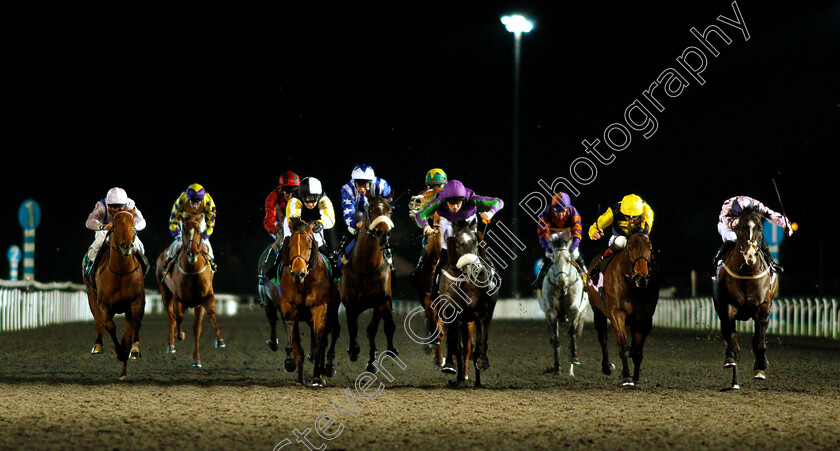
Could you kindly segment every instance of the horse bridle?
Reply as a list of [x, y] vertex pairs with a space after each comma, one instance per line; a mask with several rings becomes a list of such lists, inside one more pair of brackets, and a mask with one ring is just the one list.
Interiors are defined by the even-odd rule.
[[[116, 234], [113, 233], [113, 228], [107, 232], [106, 239], [110, 248], [118, 252], [126, 258], [132, 255], [133, 247], [133, 242], [127, 245], [128, 253], [124, 252], [123, 243], [120, 242]], [[114, 271], [111, 267], [109, 258], [108, 265], [108, 269], [111, 273], [122, 276], [131, 274], [137, 271], [141, 266], [139, 260], [133, 270], [126, 272], [120, 272]]]
[[[377, 239], [377, 240], [382, 248], [388, 240], [387, 235], [385, 238], [385, 243], [380, 242], [381, 237], [377, 235], [375, 231], [369, 229], [370, 226], [376, 218], [371, 217], [370, 204], [371, 206], [369, 199], [365, 204], [364, 209], [364, 213], [366, 222], [361, 229], [361, 233], [362, 232]], [[390, 216], [383, 213], [376, 217], [384, 216], [390, 219]]]
[[[651, 258], [644, 255], [644, 253], [642, 253], [630, 262], [630, 274], [624, 274], [625, 278], [630, 281], [633, 281], [635, 277], [640, 277], [646, 279], [650, 279], [651, 275]], [[636, 273], [635, 269], [635, 265], [639, 260], [643, 260], [647, 263], [648, 269], [648, 274], [643, 275]], [[629, 240], [628, 238], [627, 251], [630, 257]], [[651, 247], [651, 256], [653, 251], [652, 246]]]
[[[195, 275], [204, 272], [209, 266], [209, 260], [205, 254], [201, 250], [201, 240], [196, 241], [193, 237], [195, 236], [196, 232], [192, 232], [189, 240], [186, 240], [186, 234], [183, 235], [182, 239], [183, 243], [182, 247], [188, 261], [191, 264], [197, 260], [199, 255], [203, 256], [205, 260], [205, 263], [200, 270], [193, 272], [187, 272], [181, 267], [180, 262], [176, 266], [183, 275]], [[196, 252], [191, 251], [190, 248], [192, 243], [196, 243], [199, 250]]]
[[308, 236], [311, 240], [310, 250], [310, 254], [309, 259], [305, 258], [300, 252], [300, 249], [298, 249], [298, 254], [291, 258], [289, 265], [289, 270], [292, 274], [292, 264], [298, 259], [302, 259], [306, 265], [306, 269], [304, 273], [304, 278], [311, 271], [315, 260], [318, 256], [317, 251], [316, 241], [313, 235], [308, 232], [293, 232], [290, 236], [289, 244], [291, 245], [291, 236], [298, 235], [303, 235]]

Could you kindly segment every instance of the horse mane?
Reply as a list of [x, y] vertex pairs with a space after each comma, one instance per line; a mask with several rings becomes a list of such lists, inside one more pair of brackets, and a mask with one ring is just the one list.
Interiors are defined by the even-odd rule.
[[742, 219], [747, 219], [747, 220], [751, 219], [756, 220], [761, 225], [763, 218], [763, 214], [754, 206], [749, 206], [741, 210], [741, 213], [737, 217], [740, 225]]
[[299, 217], [293, 217], [289, 219], [290, 230], [293, 232], [304, 232], [308, 224]]

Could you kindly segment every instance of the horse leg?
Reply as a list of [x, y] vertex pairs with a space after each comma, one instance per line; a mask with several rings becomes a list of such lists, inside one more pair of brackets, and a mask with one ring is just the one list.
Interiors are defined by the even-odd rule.
[[739, 389], [737, 370], [737, 364], [740, 359], [740, 348], [738, 343], [737, 332], [734, 308], [730, 306], [728, 312], [719, 315], [721, 322], [721, 333], [727, 344], [726, 355], [724, 363], [724, 368], [732, 368], [732, 382], [731, 389]]
[[298, 383], [303, 384], [303, 355], [304, 351], [301, 345], [299, 321], [295, 319], [293, 320], [292, 337], [294, 356], [294, 360], [297, 370], [297, 379]]
[[291, 305], [287, 303], [283, 303], [281, 306], [281, 313], [284, 323], [286, 342], [285, 348], [286, 354], [286, 358], [284, 361], [284, 371], [290, 373], [296, 370], [297, 364], [293, 356], [295, 343], [294, 338], [296, 322], [292, 315], [293, 314]]
[[330, 340], [329, 347], [326, 353], [325, 375], [332, 378], [335, 374], [335, 367], [334, 363], [335, 355], [335, 346], [341, 330], [337, 312], [337, 309], [330, 307], [328, 311], [327, 322], [327, 326], [330, 332]]
[[218, 325], [217, 316], [215, 312], [215, 296], [211, 295], [210, 301], [205, 302], [205, 309], [213, 324], [216, 337], [214, 345], [217, 348], [225, 348], [226, 344], [222, 336], [220, 329]]
[[200, 337], [205, 310], [203, 306], [199, 304], [199, 306], [194, 307], [194, 318], [193, 329], [195, 342], [194, 349], [194, 360], [193, 367], [197, 368], [201, 368], [199, 345]]
[[557, 313], [553, 311], [550, 311], [545, 314], [546, 320], [546, 324], [548, 328], [549, 336], [554, 358], [554, 366], [547, 368], [545, 372], [548, 373], [559, 374], [560, 370], [559, 357], [559, 327]]
[[640, 377], [640, 369], [643, 358], [643, 351], [644, 343], [652, 328], [652, 320], [643, 320], [643, 321], [636, 322], [632, 328], [632, 334], [633, 338], [630, 350], [630, 354], [634, 364], [633, 382], [638, 384]]
[[753, 338], [753, 350], [755, 358], [754, 369], [754, 379], [762, 380], [766, 379], [765, 371], [769, 363], [766, 357], [766, 331], [769, 325], [769, 311], [760, 310], [755, 319], [755, 330]]
[[270, 329], [270, 339], [266, 341], [266, 343], [272, 351], [276, 352], [279, 348], [279, 344], [277, 338], [276, 328], [278, 320], [277, 309], [276, 305], [272, 299], [268, 297], [265, 302], [265, 313], [269, 323]]
[[128, 345], [130, 349], [129, 358], [135, 360], [142, 358], [139, 346], [139, 331], [141, 327], [141, 323], [145, 312], [145, 298], [139, 298], [133, 302], [132, 302], [130, 310], [126, 312], [126, 336], [128, 332], [129, 323], [133, 330]]
[[94, 345], [91, 350], [91, 354], [101, 354], [103, 351], [103, 346], [102, 339], [104, 331], [103, 323], [100, 317], [99, 310], [100, 310], [97, 304], [97, 295], [91, 288], [87, 288], [89, 305], [92, 315], [94, 318], [94, 324], [96, 335]]
[[375, 341], [376, 334], [378, 330], [380, 320], [382, 319], [382, 311], [378, 308], [374, 308], [371, 320], [366, 329], [366, 333], [369, 341], [369, 360], [366, 366], [366, 371], [373, 373], [377, 372], [374, 363], [376, 361], [377, 351]]
[[634, 384], [630, 374], [628, 357], [629, 349], [626, 329], [625, 327], [626, 313], [622, 311], [617, 311], [611, 321], [612, 326], [616, 341], [619, 349], [619, 353], [623, 368], [622, 369], [622, 386], [633, 386]]
[[[475, 329], [475, 323], [473, 322], [466, 323], [465, 356], [465, 362], [470, 362], [472, 358], [473, 352], [473, 344]], [[470, 366], [466, 363], [464, 372], [465, 380], [469, 380], [469, 374]], [[489, 368], [489, 364], [486, 359], [486, 352], [485, 355], [484, 362], [479, 362], [479, 365], [485, 366], [487, 367], [481, 369]], [[481, 357], [482, 354], [475, 353], [476, 357]]]
[[596, 329], [599, 343], [602, 351], [602, 372], [606, 375], [611, 375], [615, 366], [609, 362], [607, 326], [607, 318], [599, 309], [593, 309], [594, 317], [594, 325]]
[[386, 338], [386, 349], [398, 357], [399, 351], [394, 347], [393, 340], [396, 328], [395, 322], [393, 316], [392, 304], [390, 299], [381, 310], [381, 314], [383, 321], [383, 325]]
[[[475, 370], [474, 388], [481, 388], [481, 370], [489, 368], [489, 364], [486, 359], [486, 328], [481, 319], [471, 322], [462, 322], [460, 328], [464, 366], [464, 380], [468, 379], [469, 362], [472, 360]], [[473, 339], [472, 334], [474, 330], [476, 337]], [[471, 349], [474, 341], [475, 349]]]
[[314, 354], [314, 363], [313, 378], [311, 384], [314, 387], [323, 387], [323, 377], [325, 373], [325, 356], [328, 321], [327, 305], [322, 305], [311, 309], [312, 320], [311, 331], [311, 335], [313, 338], [313, 347], [310, 353]]
[[447, 354], [451, 359], [456, 371], [456, 379], [448, 382], [448, 386], [455, 388], [463, 387], [465, 379], [464, 374], [464, 364], [461, 347], [462, 345], [461, 334], [461, 330], [457, 320], [447, 323], [445, 334], [447, 345]]
[[126, 367], [126, 363], [128, 359], [128, 351], [118, 339], [116, 333], [116, 326], [113, 314], [108, 307], [102, 307], [100, 311], [101, 318], [103, 318], [103, 325], [111, 337], [114, 344], [118, 360], [122, 363], [122, 370], [120, 380], [124, 380], [127, 378]]
[[177, 340], [181, 341], [185, 339], [185, 334], [182, 329], [183, 320], [186, 308], [184, 306], [180, 301], [181, 300], [176, 299], [177, 302], [174, 302], [175, 306], [175, 331], [174, 335]]
[[360, 353], [360, 347], [357, 342], [358, 328], [358, 322], [359, 312], [354, 309], [356, 308], [349, 308], [345, 303], [346, 311], [346, 318], [348, 329], [349, 339], [349, 343], [347, 351], [351, 362], [355, 362], [357, 360]]

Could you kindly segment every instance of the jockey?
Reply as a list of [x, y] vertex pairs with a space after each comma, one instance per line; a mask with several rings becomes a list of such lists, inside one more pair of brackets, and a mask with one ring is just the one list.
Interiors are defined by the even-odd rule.
[[650, 206], [637, 195], [629, 193], [620, 202], [608, 208], [589, 228], [589, 237], [593, 240], [600, 239], [604, 234], [603, 229], [611, 225], [612, 235], [609, 240], [609, 247], [594, 266], [590, 279], [592, 284], [597, 284], [604, 269], [603, 265], [609, 256], [625, 247], [628, 235], [633, 228], [641, 228], [646, 233], [650, 233], [654, 217], [654, 213]]
[[323, 231], [332, 228], [335, 223], [335, 217], [333, 205], [329, 198], [325, 195], [320, 181], [313, 177], [307, 177], [300, 182], [299, 195], [290, 199], [287, 205], [283, 227], [284, 236], [291, 236], [290, 219], [297, 218], [308, 223], [314, 222], [313, 233], [319, 251], [328, 257], [333, 274], [336, 274], [336, 262], [332, 257], [332, 253], [325, 243]]
[[[85, 224], [87, 229], [95, 231], [95, 237], [85, 256], [85, 277], [89, 277], [102, 245], [113, 226], [113, 218], [118, 212], [127, 211], [133, 215], [135, 231], [139, 232], [146, 227], [146, 222], [142, 214], [133, 201], [122, 188], [114, 187], [107, 192], [106, 197], [96, 203]], [[149, 268], [149, 263], [144, 252], [144, 246], [135, 232], [133, 247], [138, 256], [145, 275]]]
[[[258, 275], [258, 280], [260, 285], [266, 284], [265, 274], [269, 274], [272, 269], [276, 266], [279, 254], [278, 237], [278, 226], [284, 223], [287, 203], [292, 197], [300, 185], [300, 178], [296, 173], [289, 171], [280, 176], [278, 184], [268, 195], [265, 201], [265, 215], [263, 223], [264, 228], [272, 237], [274, 241], [266, 248], [262, 255]], [[279, 240], [282, 244], [282, 235]]]
[[213, 251], [209, 239], [214, 230], [216, 218], [216, 206], [211, 196], [207, 193], [202, 185], [194, 183], [181, 193], [172, 206], [170, 217], [170, 232], [174, 239], [167, 251], [164, 267], [164, 278], [168, 274], [171, 262], [175, 259], [180, 249], [180, 241], [182, 222], [192, 219], [198, 221], [200, 226], [202, 242], [207, 248], [207, 255], [213, 272], [217, 271]]
[[[351, 174], [351, 180], [342, 187], [341, 192], [342, 213], [344, 222], [347, 227], [347, 232], [343, 235], [339, 244], [334, 253], [335, 260], [346, 255], [348, 245], [354, 239], [357, 229], [361, 227], [364, 208], [367, 203], [366, 195], [389, 197], [391, 193], [391, 187], [385, 180], [376, 176], [373, 169], [365, 164], [355, 166]], [[392, 265], [392, 255], [390, 245], [386, 244], [384, 248], [385, 257], [389, 264]]]
[[[447, 175], [442, 169], [434, 168], [427, 172], [425, 178], [426, 189], [418, 195], [412, 197], [409, 206], [409, 213], [412, 220], [419, 226], [417, 222], [416, 216], [420, 209], [425, 205], [427, 197], [434, 197], [438, 192], [442, 190], [447, 181]], [[428, 239], [425, 234], [422, 241], [421, 255], [410, 277], [413, 281], [417, 274], [422, 269], [427, 256], [427, 245]]]
[[[443, 267], [448, 260], [447, 251], [447, 238], [455, 236], [451, 225], [455, 220], [464, 219], [471, 223], [475, 223], [477, 214], [483, 221], [488, 222], [505, 205], [500, 198], [487, 197], [475, 195], [473, 191], [467, 188], [459, 180], [452, 180], [447, 183], [442, 190], [417, 213], [416, 220], [427, 236], [436, 233], [427, 220], [435, 213], [440, 216], [439, 226], [442, 237], [440, 258], [435, 271], [435, 280], [437, 280]], [[434, 284], [432, 289], [436, 289]]]
[[[715, 255], [713, 263], [714, 268], [713, 275], [717, 272], [719, 263], [724, 260], [736, 243], [737, 237], [733, 229], [737, 224], [737, 218], [744, 209], [753, 208], [766, 219], [785, 230], [787, 236], [791, 236], [793, 232], [789, 219], [783, 215], [769, 208], [757, 200], [747, 196], [736, 196], [728, 199], [724, 202], [719, 216], [718, 231], [722, 237], [723, 243]], [[767, 242], [761, 239], [761, 249], [774, 271], [779, 274], [783, 272], [783, 268], [773, 260]]]
[[538, 231], [539, 244], [545, 251], [541, 267], [536, 279], [531, 285], [532, 290], [541, 289], [543, 281], [551, 266], [553, 257], [553, 250], [551, 246], [551, 229], [563, 229], [559, 232], [566, 241], [570, 240], [569, 250], [582, 273], [586, 275], [585, 265], [579, 251], [579, 245], [582, 238], [582, 230], [581, 219], [576, 208], [572, 205], [568, 194], [560, 192], [552, 196], [552, 202], [540, 216]]

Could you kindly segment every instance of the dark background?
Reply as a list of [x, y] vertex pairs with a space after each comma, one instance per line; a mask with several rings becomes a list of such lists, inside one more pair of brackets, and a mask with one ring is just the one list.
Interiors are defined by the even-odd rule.
[[[404, 3], [389, 9], [232, 9], [182, 11], [117, 8], [17, 11], [4, 13], [3, 44], [2, 146], [5, 154], [0, 207], [0, 249], [23, 242], [16, 211], [26, 198], [38, 200], [44, 216], [36, 232], [36, 280], [81, 282], [81, 259], [94, 235], [83, 226], [94, 205], [113, 185], [125, 188], [149, 222], [141, 234], [151, 261], [169, 244], [168, 214], [177, 195], [194, 181], [203, 184], [218, 204], [218, 222], [212, 240], [219, 264], [216, 292], [254, 293], [257, 257], [270, 240], [262, 225], [264, 199], [285, 170], [320, 178], [337, 208], [340, 188], [356, 164], [368, 163], [400, 193], [420, 191], [426, 170], [439, 166], [480, 194], [503, 197], [507, 205], [497, 218], [509, 226], [519, 199], [512, 199], [511, 168], [513, 93], [513, 38], [498, 19], [515, 10], [531, 16], [537, 27], [522, 39], [519, 197], [538, 189], [537, 181], [568, 175], [570, 162], [584, 154], [581, 139], [595, 140], [668, 66], [681, 70], [675, 60], [689, 45], [699, 45], [688, 30], [718, 24], [733, 40], [728, 46], [718, 41], [719, 57], [709, 57], [702, 86], [692, 80], [680, 97], [662, 100], [666, 111], [656, 114], [659, 130], [648, 140], [635, 132], [632, 143], [574, 199], [587, 229], [603, 208], [631, 192], [641, 195], [656, 211], [652, 239], [663, 255], [665, 284], [687, 295], [692, 268], [698, 270], [700, 294], [708, 292], [709, 263], [720, 242], [715, 226], [722, 202], [730, 196], [746, 193], [779, 210], [771, 179], [777, 181], [787, 214], [802, 228], [782, 244], [783, 295], [838, 295], [835, 164], [840, 142], [840, 2], [808, 2], [809, 6], [771, 7], [761, 2], [737, 2], [752, 38], [746, 42], [739, 31], [714, 20], [720, 15], [734, 17], [731, 2], [586, 4], [573, 6], [547, 2]], [[394, 243], [399, 265], [397, 296], [409, 296], [404, 277], [418, 256], [420, 231], [407, 220], [407, 194], [399, 199]], [[523, 241], [521, 290], [525, 293], [539, 252], [533, 223], [522, 210], [519, 229]], [[582, 248], [587, 261], [607, 243], [584, 240]]]

